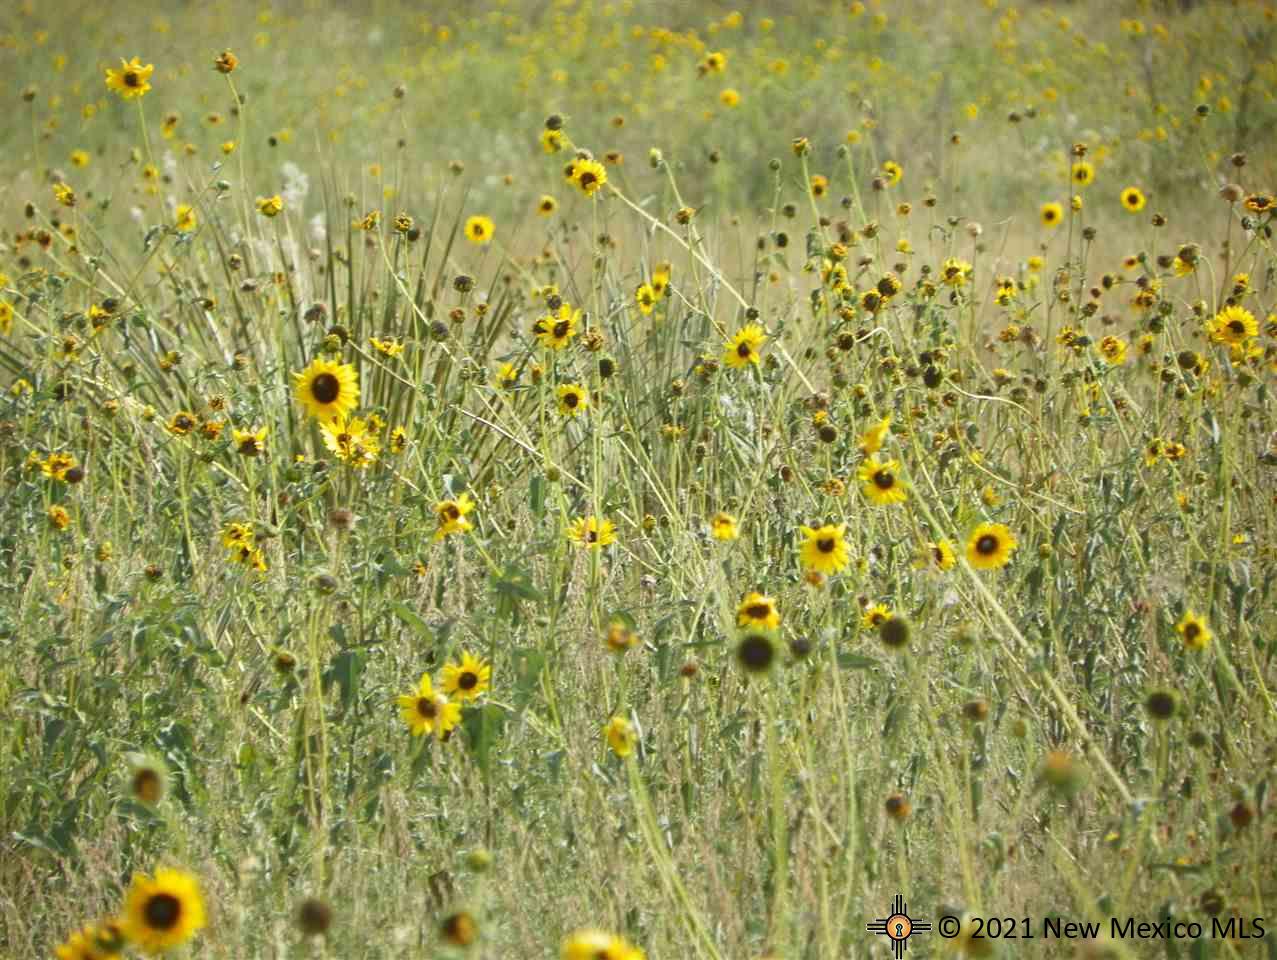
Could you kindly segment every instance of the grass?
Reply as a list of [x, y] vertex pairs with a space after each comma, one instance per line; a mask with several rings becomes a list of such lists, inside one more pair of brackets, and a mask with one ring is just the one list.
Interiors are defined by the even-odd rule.
[[[938, 8], [922, 4], [699, 11], [672, 4], [507, 4], [429, 14], [381, 0], [362, 14], [314, 2], [263, 6], [228, 0], [189, 10], [21, 7], [0, 38], [0, 86], [9, 93], [0, 260], [0, 571], [0, 953], [93, 956], [71, 933], [122, 915], [133, 874], [170, 866], [194, 879], [208, 924], [172, 936], [178, 953], [535, 956], [825, 957], [882, 955], [866, 928], [901, 892], [917, 917], [959, 919], [961, 935], [911, 940], [915, 954], [1246, 957], [1263, 945], [1216, 931], [1211, 919], [1263, 917], [1273, 901], [1274, 578], [1277, 261], [1272, 245], [1274, 9], [1260, 4]], [[1196, 943], [1113, 939], [1108, 923], [1129, 918], [1202, 923]], [[133, 55], [156, 67], [145, 96], [124, 98], [103, 84], [104, 70]], [[348, 418], [333, 426], [324, 388], [298, 398], [302, 371], [348, 377]], [[976, 918], [1028, 918], [1035, 942], [974, 938]], [[492, 669], [473, 699], [446, 682], [466, 653]], [[1084, 941], [1045, 937], [1047, 917], [1104, 925]]]

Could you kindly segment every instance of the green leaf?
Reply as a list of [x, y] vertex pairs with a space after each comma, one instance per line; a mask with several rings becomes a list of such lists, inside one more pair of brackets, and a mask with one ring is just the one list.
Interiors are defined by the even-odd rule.
[[401, 602], [395, 602], [390, 605], [390, 610], [423, 641], [434, 644], [434, 633], [422, 618], [405, 604]]
[[353, 704], [358, 691], [358, 684], [367, 662], [367, 655], [362, 651], [351, 649], [342, 652], [335, 656], [322, 676], [323, 685], [325, 690], [329, 689], [334, 681], [340, 688], [341, 704], [343, 711], [348, 710]]
[[839, 666], [844, 669], [865, 669], [876, 666], [878, 662], [876, 659], [859, 654], [848, 652], [840, 652], [837, 656], [837, 661]]
[[478, 764], [485, 780], [489, 777], [491, 764], [492, 749], [503, 734], [506, 721], [506, 711], [494, 704], [488, 704], [481, 706], [464, 708], [461, 722], [466, 738], [468, 748]]
[[493, 581], [493, 589], [500, 597], [516, 601], [534, 601], [539, 602], [545, 599], [544, 595], [532, 584], [530, 574], [518, 567], [508, 566]]

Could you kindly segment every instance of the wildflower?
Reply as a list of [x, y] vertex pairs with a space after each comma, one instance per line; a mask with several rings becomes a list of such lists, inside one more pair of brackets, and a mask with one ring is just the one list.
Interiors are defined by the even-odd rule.
[[622, 716], [614, 716], [604, 725], [603, 732], [604, 738], [611, 749], [617, 756], [623, 759], [631, 755], [637, 740], [636, 732], [632, 724]]
[[1113, 366], [1123, 365], [1126, 361], [1127, 343], [1124, 339], [1111, 335], [1102, 338], [1097, 346], [1106, 363]]
[[52, 190], [56, 200], [62, 205], [69, 208], [76, 205], [77, 199], [74, 190], [66, 183], [60, 181], [53, 184]]
[[561, 949], [561, 960], [645, 960], [645, 954], [622, 938], [594, 928], [583, 928], [573, 932], [563, 941]]
[[1140, 189], [1134, 186], [1125, 188], [1121, 193], [1120, 199], [1122, 205], [1128, 212], [1139, 212], [1145, 205], [1145, 197]]
[[464, 948], [469, 946], [478, 938], [478, 926], [473, 916], [468, 911], [460, 911], [450, 914], [440, 922], [440, 934], [444, 940], [456, 946]]
[[543, 194], [537, 204], [537, 212], [543, 216], [551, 216], [557, 209], [557, 200], [551, 195], [547, 194]]
[[63, 452], [50, 453], [39, 465], [44, 476], [55, 480], [65, 482], [69, 471], [76, 467], [77, 463], [73, 455]]
[[511, 389], [517, 384], [519, 376], [519, 370], [512, 362], [503, 362], [498, 369], [496, 373], [496, 382], [503, 389]]
[[1175, 630], [1182, 638], [1185, 648], [1194, 651], [1204, 650], [1211, 642], [1213, 635], [1205, 620], [1189, 608], [1177, 624]]
[[70, 514], [65, 508], [58, 504], [54, 504], [49, 507], [47, 511], [47, 517], [51, 525], [56, 529], [60, 531], [67, 529], [71, 521]]
[[311, 415], [322, 421], [343, 417], [357, 406], [359, 398], [358, 374], [352, 365], [316, 358], [303, 371], [294, 374], [295, 396]]
[[283, 211], [283, 201], [279, 194], [268, 197], [258, 197], [255, 203], [260, 214], [269, 218], [273, 218]]
[[618, 619], [611, 622], [605, 635], [605, 643], [610, 650], [617, 653], [622, 653], [639, 643], [640, 638], [626, 623]]
[[380, 451], [380, 443], [367, 421], [361, 418], [347, 419], [341, 415], [320, 424], [322, 440], [326, 448], [340, 460], [358, 469], [366, 469], [375, 463]]
[[718, 512], [710, 519], [711, 536], [718, 541], [732, 541], [739, 537], [738, 523], [735, 517], [725, 512]]
[[268, 427], [264, 426], [256, 429], [242, 430], [233, 427], [232, 434], [235, 448], [240, 455], [250, 457], [256, 457], [265, 451], [265, 441], [268, 431]]
[[575, 417], [588, 408], [590, 404], [588, 392], [580, 384], [566, 384], [559, 386], [557, 391], [558, 403], [558, 410], [563, 416]]
[[166, 425], [166, 429], [175, 436], [186, 436], [199, 425], [198, 417], [190, 411], [178, 411], [171, 416]]
[[640, 311], [644, 315], [650, 315], [653, 310], [657, 300], [657, 295], [654, 289], [650, 283], [642, 283], [636, 288], [635, 295], [635, 299]]
[[468, 532], [473, 529], [473, 525], [467, 518], [477, 505], [464, 491], [459, 497], [442, 501], [436, 504], [435, 509], [437, 520], [437, 529], [433, 539], [437, 541], [452, 535]]
[[568, 539], [590, 549], [598, 549], [609, 545], [616, 541], [614, 524], [609, 520], [599, 520], [596, 516], [580, 517], [571, 523], [567, 532]]
[[396, 338], [380, 339], [376, 337], [370, 337], [369, 342], [377, 351], [385, 356], [393, 358], [402, 354], [404, 350], [404, 345], [402, 341]]
[[541, 345], [557, 351], [565, 348], [576, 334], [578, 321], [583, 317], [580, 309], [573, 309], [569, 303], [561, 302], [557, 310], [542, 316], [534, 323], [532, 331]]
[[563, 132], [558, 129], [544, 129], [540, 135], [540, 142], [545, 153], [550, 154], [556, 153], [563, 149]]
[[91, 155], [87, 152], [81, 149], [75, 149], [70, 155], [70, 161], [72, 165], [78, 168], [86, 167], [91, 161]]
[[463, 700], [472, 700], [477, 698], [488, 689], [491, 675], [491, 668], [489, 664], [463, 650], [461, 661], [458, 665], [450, 662], [443, 667], [443, 688], [445, 693]]
[[1049, 202], [1043, 204], [1040, 209], [1040, 219], [1042, 224], [1049, 228], [1057, 227], [1062, 221], [1063, 217], [1063, 209], [1062, 205], [1056, 202]]
[[1004, 524], [986, 523], [979, 524], [969, 535], [966, 548], [966, 558], [973, 568], [983, 570], [989, 570], [1001, 568], [1009, 562], [1011, 552], [1017, 548], [1018, 544], [1011, 532]]
[[901, 166], [894, 161], [888, 160], [882, 164], [881, 170], [883, 179], [888, 187], [892, 187], [898, 184], [901, 180], [903, 176], [903, 170]]
[[132, 764], [129, 780], [130, 791], [134, 799], [140, 803], [153, 808], [161, 801], [167, 786], [167, 770], [163, 761], [144, 755], [136, 754], [131, 756]]
[[951, 286], [958, 287], [964, 286], [970, 278], [972, 266], [969, 262], [957, 258], [949, 257], [943, 263], [941, 269], [941, 278], [944, 283]]
[[733, 338], [725, 345], [724, 363], [733, 368], [743, 368], [751, 364], [757, 364], [761, 361], [758, 351], [767, 338], [762, 327], [756, 324], [748, 324], [737, 332]]
[[235, 70], [239, 62], [235, 54], [228, 50], [225, 50], [214, 59], [214, 68], [219, 72], [223, 74], [229, 74]]
[[461, 705], [452, 702], [442, 693], [434, 691], [430, 675], [423, 672], [417, 691], [412, 694], [400, 695], [397, 699], [401, 716], [413, 736], [434, 733], [441, 739], [459, 723], [461, 715]]
[[196, 213], [193, 207], [188, 204], [181, 204], [176, 207], [175, 216], [175, 223], [177, 231], [185, 233], [193, 231], [197, 225], [198, 221]]
[[117, 927], [114, 931], [104, 928], [88, 926], [72, 933], [64, 943], [55, 948], [55, 956], [60, 960], [118, 960], [121, 937]]
[[149, 80], [155, 68], [152, 64], [142, 65], [138, 57], [134, 57], [129, 61], [121, 60], [121, 68], [117, 70], [109, 68], [106, 71], [106, 84], [108, 88], [114, 90], [124, 99], [131, 99], [143, 96], [151, 89]]
[[774, 629], [780, 625], [781, 618], [774, 599], [757, 592], [751, 592], [743, 598], [737, 609], [737, 625], [743, 627], [750, 627], [766, 629]]
[[650, 283], [655, 295], [658, 299], [665, 296], [669, 286], [671, 271], [671, 265], [668, 263], [658, 263], [653, 270]]
[[751, 673], [764, 673], [770, 670], [776, 659], [776, 644], [768, 633], [751, 632], [742, 636], [737, 645], [736, 654], [737, 661], [744, 670]]
[[871, 456], [860, 465], [857, 476], [861, 483], [861, 493], [871, 502], [878, 505], [887, 505], [903, 502], [907, 499], [907, 493], [904, 485], [898, 476], [899, 464], [895, 459], [882, 462]]
[[800, 548], [800, 561], [804, 570], [825, 574], [837, 573], [846, 568], [849, 562], [849, 554], [844, 535], [845, 524], [827, 525], [817, 528], [801, 526], [800, 531], [805, 538]]
[[574, 162], [571, 166], [571, 173], [568, 179], [572, 181], [587, 197], [592, 196], [607, 182], [607, 175], [605, 167], [596, 161], [587, 159], [582, 159]]
[[1234, 305], [1225, 308], [1218, 313], [1209, 325], [1209, 335], [1214, 342], [1235, 345], [1241, 344], [1258, 335], [1258, 322], [1251, 312], [1242, 307]]
[[892, 420], [889, 414], [872, 427], [863, 433], [859, 439], [859, 448], [862, 454], [871, 456], [880, 450], [887, 435]]
[[721, 73], [725, 70], [727, 62], [726, 54], [717, 51], [708, 53], [701, 65], [703, 71], [713, 73]]
[[918, 553], [914, 562], [914, 568], [919, 569], [931, 568], [946, 572], [956, 566], [956, 557], [952, 542], [943, 539], [938, 541], [929, 542]]
[[861, 626], [866, 629], [876, 629], [883, 623], [892, 618], [892, 611], [887, 605], [880, 603], [868, 606], [863, 612], [861, 618]]
[[1071, 178], [1074, 183], [1084, 187], [1090, 185], [1094, 180], [1095, 175], [1094, 166], [1089, 162], [1084, 160], [1080, 160], [1072, 163], [1071, 174]]
[[1244, 205], [1249, 211], [1257, 213], [1263, 213], [1271, 211], [1277, 208], [1277, 198], [1269, 194], [1263, 193], [1257, 193], [1248, 196], [1243, 200]]
[[123, 935], [130, 944], [149, 954], [157, 954], [186, 943], [205, 925], [205, 907], [198, 880], [193, 874], [178, 869], [159, 868], [152, 877], [135, 873], [126, 896], [121, 923]]
[[727, 108], [734, 108], [739, 105], [741, 98], [740, 94], [735, 88], [725, 88], [720, 92], [719, 97], [720, 103]]
[[489, 217], [482, 215], [476, 215], [468, 218], [464, 226], [465, 235], [473, 244], [484, 245], [491, 241], [494, 231], [494, 223]]

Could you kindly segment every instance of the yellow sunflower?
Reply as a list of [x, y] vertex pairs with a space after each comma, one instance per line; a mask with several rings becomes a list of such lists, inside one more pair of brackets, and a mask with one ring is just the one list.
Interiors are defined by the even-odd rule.
[[985, 523], [979, 525], [969, 535], [966, 547], [966, 558], [974, 569], [988, 570], [1001, 568], [1009, 562], [1011, 552], [1017, 548], [1018, 544], [1011, 532], [1004, 524]]
[[737, 539], [739, 535], [738, 522], [734, 516], [725, 512], [718, 512], [710, 520], [711, 535], [715, 539], [721, 541], [729, 541]]
[[352, 365], [316, 358], [303, 371], [294, 374], [295, 396], [309, 414], [324, 422], [343, 417], [357, 406], [359, 398], [358, 374]]
[[114, 931], [97, 927], [89, 926], [71, 934], [66, 942], [55, 948], [55, 954], [58, 960], [117, 960], [119, 955], [118, 930]]
[[461, 715], [461, 705], [449, 701], [445, 695], [434, 691], [430, 676], [426, 672], [421, 678], [417, 691], [412, 694], [400, 695], [397, 700], [402, 718], [414, 737], [434, 732], [440, 739], [459, 723]]
[[481, 215], [468, 217], [464, 227], [465, 236], [473, 243], [480, 245], [487, 244], [491, 240], [494, 233], [494, 223], [489, 217]]
[[458, 498], [445, 500], [436, 504], [435, 509], [438, 522], [438, 528], [434, 536], [436, 541], [455, 534], [465, 533], [474, 528], [467, 516], [477, 505], [464, 491]]
[[577, 518], [570, 526], [567, 533], [567, 538], [590, 549], [602, 548], [616, 541], [615, 527], [611, 520], [600, 520], [594, 516]]
[[153, 878], [143, 874], [135, 874], [126, 895], [121, 924], [123, 935], [131, 945], [148, 954], [157, 954], [186, 943], [206, 924], [205, 907], [197, 878], [192, 874], [179, 869], [159, 868]]
[[1084, 160], [1080, 160], [1072, 164], [1071, 173], [1071, 178], [1074, 183], [1080, 186], [1088, 186], [1094, 181], [1095, 173], [1094, 166], [1089, 162]]
[[603, 728], [604, 738], [614, 753], [622, 759], [631, 755], [637, 740], [637, 734], [632, 724], [622, 716], [613, 716]]
[[859, 450], [867, 456], [871, 456], [880, 450], [887, 435], [891, 421], [891, 417], [887, 416], [874, 426], [868, 429], [859, 439]]
[[774, 599], [770, 597], [757, 592], [751, 592], [743, 598], [737, 609], [737, 625], [741, 627], [751, 627], [769, 629], [774, 629], [780, 625], [781, 617]]
[[1124, 189], [1120, 196], [1122, 206], [1129, 212], [1139, 212], [1145, 205], [1145, 196], [1139, 188], [1131, 186]]
[[846, 568], [849, 562], [849, 552], [844, 538], [845, 524], [827, 525], [817, 528], [801, 526], [800, 531], [805, 538], [800, 548], [800, 560], [804, 569], [824, 574], [837, 573]]
[[918, 552], [914, 562], [914, 568], [919, 569], [933, 568], [942, 571], [948, 571], [956, 565], [956, 555], [952, 544], [946, 539], [933, 542], [928, 542], [923, 549]]
[[1242, 307], [1234, 305], [1225, 308], [1216, 315], [1208, 328], [1212, 340], [1218, 343], [1225, 343], [1230, 345], [1241, 344], [1258, 335], [1258, 322], [1251, 312]]
[[124, 99], [131, 99], [143, 96], [151, 89], [149, 80], [155, 68], [152, 64], [142, 65], [138, 56], [128, 61], [121, 58], [121, 66], [119, 70], [107, 68], [105, 80], [107, 87], [115, 91]]
[[1204, 650], [1211, 642], [1213, 635], [1205, 619], [1189, 608], [1176, 626], [1177, 633], [1182, 637], [1184, 645], [1187, 649], [1197, 651]]
[[739, 330], [725, 346], [724, 363], [733, 368], [743, 368], [760, 362], [759, 349], [767, 339], [763, 328], [756, 324], [748, 324]]
[[361, 418], [347, 420], [343, 417], [337, 417], [321, 424], [321, 434], [325, 447], [341, 461], [359, 469], [366, 469], [375, 463], [380, 452], [380, 442], [368, 421]]
[[232, 430], [234, 445], [239, 454], [245, 456], [256, 457], [265, 451], [265, 441], [268, 431], [268, 427], [264, 426], [255, 430], [242, 430], [236, 429]]
[[559, 387], [557, 391], [559, 413], [574, 417], [578, 415], [589, 407], [589, 399], [588, 392], [579, 384], [564, 384]]
[[899, 464], [896, 460], [880, 461], [875, 457], [870, 457], [863, 462], [858, 470], [858, 478], [861, 482], [861, 493], [874, 504], [885, 505], [903, 502], [908, 498], [904, 483], [898, 478]]
[[643, 283], [638, 286], [635, 293], [635, 299], [641, 313], [646, 316], [651, 314], [657, 301], [657, 295], [654, 289], [650, 283]]
[[606, 168], [599, 162], [588, 159], [578, 159], [571, 166], [571, 174], [569, 178], [586, 196], [593, 196], [607, 181]]
[[582, 315], [582, 310], [572, 308], [570, 304], [563, 302], [558, 309], [542, 316], [534, 323], [532, 331], [541, 345], [556, 351], [564, 349], [576, 335], [578, 323]]
[[1042, 205], [1040, 209], [1040, 219], [1043, 225], [1049, 228], [1057, 227], [1062, 221], [1063, 217], [1063, 209], [1062, 205], [1056, 202], [1049, 202]]
[[490, 687], [491, 667], [482, 658], [477, 658], [467, 651], [463, 651], [460, 664], [449, 662], [443, 668], [442, 672], [444, 693], [462, 700], [474, 700]]
[[583, 928], [573, 932], [564, 940], [561, 949], [561, 960], [645, 960], [645, 953], [622, 938], [594, 928]]

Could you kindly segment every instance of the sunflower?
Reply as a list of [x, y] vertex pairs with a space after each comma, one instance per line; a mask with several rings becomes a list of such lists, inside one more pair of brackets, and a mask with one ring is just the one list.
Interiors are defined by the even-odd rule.
[[743, 368], [760, 362], [760, 355], [758, 351], [767, 338], [762, 327], [756, 324], [748, 324], [739, 330], [725, 346], [724, 363], [733, 368]]
[[760, 674], [769, 671], [775, 662], [777, 650], [776, 645], [768, 633], [750, 632], [741, 637], [736, 647], [736, 657], [739, 664], [746, 672]]
[[1120, 199], [1122, 205], [1128, 212], [1139, 212], [1145, 205], [1145, 197], [1140, 189], [1136, 187], [1127, 187], [1121, 192]]
[[656, 297], [660, 298], [665, 296], [669, 285], [671, 273], [671, 264], [667, 262], [663, 262], [656, 265], [652, 273], [650, 283]]
[[11, 303], [0, 298], [0, 335], [8, 336], [11, 331], [14, 314], [14, 309]]
[[645, 960], [645, 954], [622, 938], [594, 928], [583, 928], [573, 932], [563, 941], [561, 949], [561, 960]]
[[1081, 160], [1073, 163], [1071, 170], [1071, 178], [1074, 183], [1080, 186], [1088, 186], [1094, 181], [1095, 175], [1094, 167], [1089, 161]]
[[713, 538], [720, 541], [732, 541], [739, 537], [738, 520], [733, 516], [725, 512], [718, 512], [710, 519], [710, 527]]
[[1098, 345], [1098, 349], [1107, 364], [1114, 366], [1123, 365], [1126, 361], [1128, 343], [1124, 339], [1109, 334], [1101, 339]]
[[883, 163], [881, 170], [886, 186], [891, 187], [897, 185], [901, 180], [903, 176], [903, 169], [898, 163], [889, 160]]
[[1192, 610], [1188, 608], [1176, 626], [1176, 632], [1182, 637], [1184, 645], [1187, 649], [1197, 651], [1204, 650], [1211, 642], [1213, 635], [1205, 620]]
[[117, 70], [109, 68], [106, 71], [105, 81], [108, 88], [114, 90], [124, 99], [131, 99], [144, 96], [151, 88], [149, 80], [155, 68], [152, 64], [142, 65], [138, 56], [129, 61], [121, 59], [121, 68]]
[[592, 196], [607, 182], [607, 175], [605, 167], [599, 162], [589, 159], [578, 159], [571, 164], [568, 179], [578, 187], [587, 197]]
[[774, 599], [770, 597], [757, 592], [751, 592], [743, 598], [737, 609], [737, 625], [741, 627], [749, 627], [767, 629], [775, 629], [781, 624], [781, 618]]
[[241, 430], [231, 429], [231, 436], [235, 441], [235, 448], [241, 457], [256, 457], [260, 454], [266, 452], [266, 436], [268, 428], [262, 426], [256, 430]]
[[894, 616], [891, 610], [886, 604], [879, 603], [868, 606], [861, 615], [861, 626], [866, 629], [876, 629]]
[[567, 533], [568, 539], [579, 544], [591, 549], [598, 549], [609, 545], [616, 541], [614, 524], [609, 520], [599, 520], [596, 516], [580, 517], [571, 523]]
[[458, 498], [445, 500], [437, 503], [435, 509], [438, 525], [434, 538], [437, 541], [452, 535], [468, 532], [474, 526], [465, 518], [472, 512], [476, 505], [465, 491]]
[[646, 316], [651, 314], [658, 299], [656, 292], [650, 283], [642, 283], [636, 288], [635, 295], [635, 300], [641, 313]]
[[348, 421], [343, 417], [335, 417], [330, 421], [321, 423], [321, 433], [325, 447], [340, 460], [358, 469], [366, 469], [375, 463], [380, 452], [380, 442], [369, 422], [361, 418], [355, 418]]
[[871, 456], [880, 450], [889, 430], [891, 419], [889, 415], [862, 434], [859, 440], [859, 450], [867, 456]]
[[799, 527], [805, 539], [800, 548], [800, 559], [803, 569], [824, 574], [840, 572], [849, 564], [849, 554], [844, 535], [845, 524], [838, 525], [825, 525], [819, 528]]
[[56, 480], [65, 482], [69, 471], [77, 466], [77, 462], [74, 456], [65, 452], [55, 452], [49, 454], [47, 458], [40, 463], [41, 472], [46, 477]]
[[603, 726], [603, 736], [608, 745], [617, 756], [623, 759], [631, 755], [637, 740], [636, 732], [632, 724], [622, 716], [614, 716]]
[[913, 565], [918, 569], [933, 568], [942, 571], [948, 571], [956, 565], [956, 555], [952, 544], [947, 540], [928, 542], [923, 549], [918, 552]]
[[459, 664], [446, 663], [442, 671], [442, 684], [445, 693], [461, 700], [475, 700], [488, 689], [491, 675], [491, 665], [464, 650]]
[[559, 387], [557, 391], [559, 413], [574, 417], [589, 407], [589, 397], [587, 391], [579, 384], [564, 384]]
[[541, 316], [533, 325], [532, 332], [542, 346], [556, 351], [564, 349], [576, 335], [578, 323], [582, 316], [582, 311], [565, 302], [561, 302], [557, 310]]
[[166, 425], [166, 429], [175, 436], [186, 436], [199, 425], [198, 417], [192, 412], [183, 410], [175, 413], [171, 416]]
[[1257, 213], [1265, 213], [1277, 208], [1277, 199], [1271, 195], [1262, 193], [1256, 193], [1246, 197], [1244, 201], [1244, 205], [1249, 211]]
[[478, 936], [479, 931], [477, 922], [469, 912], [462, 910], [450, 914], [441, 921], [439, 929], [442, 938], [455, 946], [464, 948], [470, 946]]
[[740, 92], [733, 88], [724, 88], [719, 95], [720, 104], [728, 108], [733, 108], [739, 105], [741, 98]]
[[501, 364], [496, 373], [496, 382], [503, 389], [509, 390], [517, 385], [519, 377], [519, 369], [511, 362], [506, 361]]
[[563, 134], [561, 130], [544, 129], [540, 135], [540, 142], [545, 153], [550, 154], [559, 152], [563, 147]]
[[184, 233], [193, 231], [199, 222], [194, 208], [188, 204], [181, 204], [176, 207], [175, 214], [175, 226], [178, 231]]
[[441, 739], [459, 723], [461, 715], [461, 705], [449, 701], [445, 695], [434, 691], [429, 673], [423, 673], [417, 691], [412, 694], [400, 695], [397, 700], [402, 718], [413, 736], [434, 733]]
[[551, 216], [557, 209], [557, 201], [552, 195], [544, 194], [539, 200], [537, 206], [537, 213], [543, 216]]
[[908, 498], [904, 484], [898, 477], [899, 464], [896, 460], [880, 461], [875, 457], [870, 457], [859, 466], [857, 477], [861, 482], [861, 493], [874, 504], [885, 505], [903, 502]]
[[373, 336], [369, 336], [369, 344], [380, 353], [387, 357], [393, 358], [401, 355], [406, 347], [400, 338], [387, 338], [383, 339]]
[[972, 270], [972, 264], [961, 259], [950, 257], [943, 262], [941, 270], [941, 278], [944, 283], [951, 286], [958, 287], [964, 286], [970, 278]]
[[1005, 525], [985, 522], [976, 527], [968, 537], [966, 548], [966, 558], [974, 569], [988, 570], [1001, 568], [1009, 562], [1011, 552], [1017, 548], [1018, 544], [1011, 532]]
[[1049, 228], [1053, 228], [1057, 226], [1062, 222], [1063, 216], [1063, 209], [1062, 205], [1056, 202], [1049, 202], [1043, 204], [1040, 209], [1040, 219], [1042, 224]]
[[1218, 313], [1209, 326], [1209, 332], [1212, 340], [1218, 343], [1225, 343], [1231, 345], [1241, 344], [1258, 335], [1258, 322], [1251, 312], [1242, 307], [1234, 305], [1227, 307]]
[[494, 223], [488, 216], [476, 215], [468, 218], [464, 226], [464, 232], [467, 239], [476, 244], [481, 245], [487, 244], [492, 238], [494, 231]]
[[118, 944], [112, 942], [117, 938], [112, 936], [110, 932], [93, 926], [89, 926], [71, 934], [66, 942], [55, 948], [55, 956], [60, 960], [118, 960]]
[[148, 954], [156, 954], [186, 943], [205, 925], [205, 908], [197, 877], [185, 871], [160, 867], [152, 878], [144, 874], [134, 874], [130, 887], [126, 895], [121, 924], [123, 935], [130, 944]]
[[269, 197], [258, 197], [255, 203], [260, 214], [269, 218], [273, 218], [283, 211], [283, 201], [280, 195], [276, 194]]
[[336, 417], [343, 417], [357, 406], [359, 398], [358, 374], [352, 365], [316, 358], [303, 371], [294, 374], [295, 390], [296, 397], [311, 415], [322, 421], [328, 421]]

